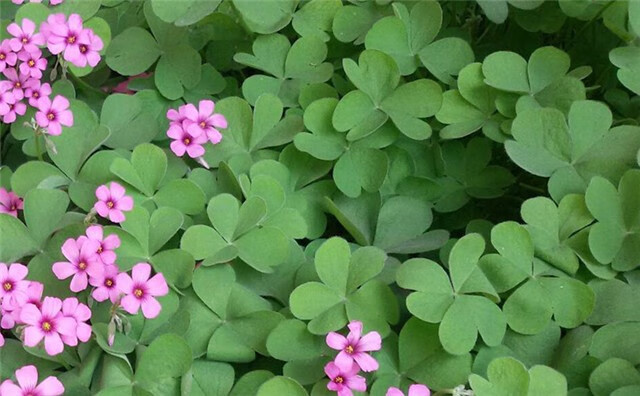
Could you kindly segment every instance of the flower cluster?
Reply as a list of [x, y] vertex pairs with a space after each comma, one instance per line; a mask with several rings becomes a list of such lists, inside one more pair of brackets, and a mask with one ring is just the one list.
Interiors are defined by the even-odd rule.
[[62, 383], [56, 378], [51, 375], [38, 384], [38, 372], [36, 367], [32, 365], [28, 365], [16, 370], [15, 377], [18, 384], [8, 379], [3, 382], [0, 386], [0, 396], [58, 396], [63, 394], [65, 389]]
[[120, 305], [125, 311], [131, 314], [136, 314], [141, 309], [145, 317], [149, 319], [155, 318], [159, 314], [161, 307], [155, 297], [166, 295], [168, 291], [168, 287], [163, 275], [159, 273], [151, 277], [151, 266], [147, 263], [138, 263], [133, 267], [131, 276], [125, 272], [120, 272], [116, 262], [115, 250], [120, 246], [120, 238], [114, 234], [106, 236], [101, 225], [87, 227], [86, 234], [76, 239], [72, 238], [67, 239], [61, 249], [63, 254], [68, 261], [54, 262], [52, 269], [57, 278], [61, 280], [71, 278], [70, 289], [75, 293], [85, 290], [89, 284], [94, 287], [90, 295], [97, 301], [101, 302], [108, 299], [116, 306]]
[[23, 210], [23, 200], [19, 196], [12, 192], [8, 192], [5, 188], [0, 187], [0, 213], [8, 214], [14, 217], [17, 217], [18, 210]]
[[[82, 18], [77, 14], [71, 14], [68, 18], [62, 13], [49, 15], [46, 22], [42, 23], [37, 33], [35, 23], [25, 17], [20, 24], [13, 22], [6, 28], [12, 38], [3, 40], [0, 44], [0, 71], [6, 79], [0, 82], [0, 115], [4, 123], [14, 123], [17, 117], [26, 114], [27, 104], [37, 110], [33, 123], [45, 133], [56, 136], [61, 134], [63, 126], [70, 127], [74, 122], [68, 99], [60, 95], [51, 98], [52, 89], [50, 83], [43, 81], [43, 73], [47, 67], [48, 62], [40, 47], [46, 47], [52, 55], [61, 55], [64, 60], [78, 67], [95, 66], [100, 62], [100, 52], [103, 48], [103, 42], [91, 29], [83, 28]], [[58, 4], [62, 1], [51, 0], [51, 4]], [[62, 61], [64, 71], [66, 66]]]
[[[91, 328], [86, 322], [91, 318], [91, 312], [87, 305], [80, 303], [74, 296], [63, 300], [53, 297], [43, 297], [44, 286], [38, 282], [26, 280], [29, 268], [16, 262], [11, 264], [0, 263], [0, 281], [1, 319], [0, 324], [3, 329], [13, 329], [17, 324], [22, 331], [24, 344], [30, 347], [35, 347], [44, 341], [45, 350], [50, 355], [56, 355], [62, 352], [65, 344], [71, 346], [78, 346], [78, 341], [87, 342], [91, 335]], [[4, 339], [0, 334], [0, 345], [4, 344]]]
[[204, 155], [205, 151], [203, 145], [209, 141], [213, 144], [217, 144], [223, 139], [219, 129], [227, 128], [227, 120], [222, 114], [214, 113], [215, 105], [213, 101], [209, 100], [200, 100], [198, 109], [192, 104], [186, 104], [179, 107], [178, 110], [172, 109], [168, 109], [167, 116], [170, 122], [167, 134], [174, 141], [169, 145], [174, 154], [181, 157], [186, 153], [190, 158], [199, 159]]
[[[367, 390], [366, 379], [359, 374], [360, 370], [367, 372], [372, 372], [378, 370], [380, 364], [367, 352], [380, 351], [382, 341], [379, 333], [374, 331], [362, 335], [363, 325], [361, 321], [352, 321], [347, 325], [350, 331], [346, 337], [336, 332], [330, 332], [326, 337], [326, 343], [332, 349], [340, 351], [333, 361], [329, 362], [325, 367], [325, 372], [330, 380], [326, 387], [330, 390], [336, 392], [338, 396], [352, 396], [354, 391], [363, 392]], [[424, 385], [411, 385], [408, 396], [430, 396], [430, 390]], [[390, 387], [386, 396], [403, 396], [402, 391], [394, 387]]]

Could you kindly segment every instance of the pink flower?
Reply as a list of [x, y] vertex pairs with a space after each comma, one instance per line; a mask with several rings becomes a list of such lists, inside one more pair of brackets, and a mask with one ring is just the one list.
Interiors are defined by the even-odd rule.
[[95, 287], [91, 295], [96, 301], [101, 302], [108, 299], [114, 304], [119, 300], [120, 292], [118, 288], [117, 279], [119, 272], [118, 266], [112, 265], [105, 265], [103, 275], [99, 277], [93, 277], [88, 280], [90, 284]]
[[[431, 394], [430, 390], [427, 386], [419, 384], [414, 384], [409, 387], [408, 394], [407, 396], [430, 396]], [[399, 389], [395, 387], [390, 387], [387, 392], [385, 396], [404, 396], [404, 393]]]
[[42, 83], [38, 80], [34, 79], [30, 79], [24, 84], [25, 90], [25, 97], [29, 99], [29, 104], [33, 107], [37, 108], [38, 104], [38, 100], [42, 97], [47, 97], [51, 94], [52, 90], [49, 83], [40, 84]]
[[14, 384], [11, 380], [4, 381], [0, 387], [0, 395], [15, 396], [58, 396], [64, 394], [64, 386], [58, 379], [53, 376], [48, 377], [38, 385], [38, 372], [36, 367], [32, 365], [28, 365], [16, 370], [15, 375], [18, 385]]
[[30, 347], [35, 347], [44, 339], [45, 350], [50, 355], [57, 355], [63, 351], [64, 345], [61, 336], [72, 336], [75, 332], [75, 327], [76, 323], [74, 319], [66, 317], [61, 314], [62, 302], [60, 299], [53, 297], [45, 297], [43, 301], [41, 309], [32, 304], [25, 305], [22, 309], [20, 317], [21, 321], [27, 325], [24, 331], [24, 344]]
[[27, 267], [18, 263], [14, 263], [9, 266], [4, 263], [0, 263], [0, 298], [2, 301], [2, 306], [6, 309], [11, 310], [23, 305], [27, 299], [27, 288], [29, 281], [25, 280], [28, 273]]
[[[42, 283], [34, 281], [29, 281], [26, 292], [27, 296], [26, 302], [21, 306], [19, 306], [11, 311], [11, 316], [13, 320], [19, 324], [23, 324], [20, 319], [20, 314], [22, 307], [28, 304], [32, 304], [39, 308], [41, 307], [42, 303], [41, 301], [44, 289], [44, 285]], [[4, 328], [10, 328], [14, 326], [11, 323], [10, 327], [2, 327]]]
[[14, 97], [16, 101], [22, 100], [24, 96], [24, 86], [29, 79], [29, 75], [19, 74], [15, 68], [6, 68], [3, 73], [7, 80], [1, 82], [3, 90], [10, 90]]
[[6, 103], [7, 108], [7, 112], [1, 111], [0, 113], [3, 117], [2, 121], [7, 124], [12, 123], [16, 120], [18, 115], [24, 115], [26, 112], [26, 104], [20, 101], [14, 101], [12, 104], [8, 101], [4, 102], [4, 99], [0, 99], [0, 107], [5, 107], [1, 105]]
[[183, 121], [185, 121], [187, 117], [185, 113], [186, 109], [186, 105], [183, 105], [178, 108], [178, 110], [173, 109], [169, 109], [166, 114], [167, 118], [170, 122], [170, 125], [176, 125], [181, 126]]
[[194, 158], [201, 157], [206, 152], [202, 145], [207, 142], [207, 138], [205, 134], [195, 137], [188, 133], [183, 125], [171, 125], [166, 135], [175, 140], [169, 145], [173, 153], [180, 157], [187, 153], [189, 157]]
[[10, 39], [9, 44], [12, 50], [17, 53], [22, 50], [29, 52], [35, 52], [38, 48], [39, 45], [44, 45], [45, 41], [43, 35], [40, 33], [35, 33], [36, 27], [34, 22], [26, 18], [23, 18], [21, 26], [16, 23], [12, 23], [7, 27], [7, 31], [15, 38]]
[[326, 374], [330, 379], [330, 381], [327, 385], [328, 389], [337, 393], [338, 396], [353, 396], [353, 390], [360, 392], [366, 391], [366, 381], [364, 377], [357, 375], [359, 368], [354, 362], [345, 364], [332, 361], [327, 364], [324, 369]]
[[10, 329], [14, 327], [19, 318], [19, 309], [10, 310], [6, 309], [0, 305], [0, 327], [3, 329]]
[[85, 67], [88, 63], [90, 67], [94, 67], [100, 62], [100, 56], [99, 52], [103, 49], [103, 43], [100, 37], [94, 34], [93, 30], [85, 29], [82, 32], [79, 38], [79, 52], [80, 54], [75, 65], [81, 67]]
[[17, 218], [17, 211], [23, 209], [23, 200], [13, 192], [9, 192], [4, 188], [0, 187], [0, 213], [4, 213], [12, 216]]
[[215, 105], [213, 101], [209, 100], [200, 100], [198, 109], [197, 110], [193, 104], [186, 104], [184, 112], [188, 121], [186, 130], [191, 136], [196, 137], [204, 134], [214, 145], [221, 141], [222, 137], [221, 133], [216, 128], [227, 128], [227, 122], [224, 116], [214, 112]]
[[46, 129], [48, 134], [56, 136], [62, 134], [62, 125], [69, 127], [73, 126], [74, 121], [72, 112], [69, 109], [69, 101], [64, 97], [60, 95], [56, 95], [52, 102], [49, 97], [41, 97], [38, 101], [38, 112], [36, 112], [35, 118], [39, 126]]
[[73, 297], [67, 298], [62, 302], [62, 316], [73, 319], [75, 323], [75, 332], [70, 335], [62, 335], [61, 337], [64, 343], [70, 346], [75, 346], [78, 344], [78, 340], [84, 343], [88, 341], [92, 334], [91, 326], [86, 323], [91, 317], [91, 311], [88, 306], [79, 302], [77, 298]]
[[65, 22], [63, 14], [51, 14], [47, 20], [47, 25], [43, 30], [47, 35], [47, 46], [52, 54], [59, 54], [64, 52], [63, 56], [65, 60], [77, 66], [82, 66], [83, 58], [86, 66], [86, 61], [80, 51], [80, 38], [84, 29], [82, 18], [77, 14], [71, 14]]
[[381, 337], [379, 333], [374, 331], [361, 336], [362, 332], [362, 322], [358, 321], [352, 321], [348, 326], [350, 332], [346, 337], [334, 332], [327, 333], [326, 341], [327, 345], [333, 349], [341, 351], [335, 358], [336, 363], [341, 363], [345, 366], [350, 362], [355, 361], [363, 371], [368, 372], [377, 370], [379, 366], [377, 361], [366, 352], [381, 350]]
[[129, 211], [133, 209], [133, 199], [129, 196], [125, 195], [126, 191], [121, 185], [115, 182], [111, 182], [109, 188], [105, 185], [99, 186], [96, 190], [96, 196], [98, 200], [94, 206], [94, 208], [99, 215], [110, 220], [115, 223], [120, 223], [124, 221], [125, 217], [122, 211]]
[[10, 39], [6, 39], [1, 41], [0, 48], [0, 72], [4, 71], [7, 66], [15, 66], [17, 62], [17, 54], [12, 51], [9, 43]]
[[[50, 5], [57, 5], [61, 4], [64, 0], [50, 0]], [[33, 1], [35, 0], [30, 0]]]
[[69, 237], [62, 246], [61, 250], [63, 254], [69, 261], [67, 262], [58, 262], [54, 263], [52, 268], [54, 273], [58, 279], [66, 279], [73, 276], [70, 286], [70, 290], [74, 292], [78, 292], [87, 288], [88, 276], [95, 277], [101, 276], [104, 270], [103, 266], [96, 253], [99, 246], [98, 242], [84, 238], [74, 239]]
[[[4, 346], [5, 341], [4, 338], [4, 337], [0, 331], [0, 347]], [[0, 384], [0, 394], [2, 394], [2, 389]]]
[[100, 225], [95, 225], [87, 228], [86, 232], [86, 236], [88, 239], [98, 242], [98, 247], [96, 253], [104, 265], [114, 264], [116, 259], [115, 249], [119, 247], [121, 242], [119, 238], [115, 233], [104, 237], [103, 232], [103, 227]]
[[126, 273], [120, 273], [117, 278], [118, 289], [125, 294], [121, 301], [122, 306], [129, 314], [136, 314], [141, 306], [144, 318], [151, 319], [157, 317], [161, 310], [161, 304], [153, 297], [168, 295], [168, 286], [163, 275], [159, 273], [150, 278], [151, 270], [151, 266], [147, 263], [138, 263], [133, 267], [131, 277]]
[[[19, 53], [18, 57], [22, 62], [19, 67], [20, 73], [29, 77], [31, 77], [40, 80], [42, 77], [42, 73], [46, 68], [47, 64], [47, 60], [44, 58], [42, 58], [42, 52], [37, 48], [34, 52], [26, 52], [24, 51]], [[24, 88], [26, 88], [27, 82]]]

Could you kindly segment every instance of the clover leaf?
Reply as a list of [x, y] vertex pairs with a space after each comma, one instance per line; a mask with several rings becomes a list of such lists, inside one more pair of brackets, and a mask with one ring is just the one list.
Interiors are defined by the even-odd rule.
[[238, 257], [253, 268], [261, 272], [268, 273], [273, 272], [274, 268], [286, 260], [289, 253], [289, 241], [285, 235], [280, 229], [270, 226], [262, 227], [258, 225], [267, 214], [267, 204], [259, 197], [250, 198], [241, 205], [237, 199], [229, 194], [221, 194], [211, 199], [207, 207], [208, 217], [213, 227], [202, 224], [193, 225], [186, 230], [181, 239], [181, 248], [192, 254], [196, 260], [206, 259], [204, 265], [211, 265], [230, 261]]
[[544, 197], [531, 198], [523, 203], [521, 207], [521, 214], [535, 247], [535, 255], [547, 263], [570, 274], [575, 274], [579, 266], [578, 258], [568, 243], [569, 238], [592, 223], [593, 219], [588, 210], [583, 195], [570, 194], [564, 197], [557, 206], [552, 200]]
[[257, 3], [251, 0], [232, 0], [233, 4], [240, 14], [244, 23], [248, 26], [251, 31], [262, 34], [267, 34], [276, 32], [289, 24], [293, 15], [297, 3], [292, 0], [283, 0], [278, 2], [268, 3]]
[[632, 169], [624, 174], [620, 180], [618, 189], [609, 181], [601, 177], [594, 177], [588, 186], [585, 197], [587, 206], [598, 222], [592, 226], [589, 235], [589, 245], [594, 256], [599, 262], [606, 264], [611, 263], [614, 270], [621, 271], [628, 271], [637, 268], [640, 264], [638, 257], [638, 249], [640, 245], [640, 232], [638, 228], [637, 203], [640, 196], [640, 171]]
[[375, 394], [381, 389], [383, 393], [391, 386], [399, 387], [412, 383], [424, 383], [435, 389], [443, 389], [455, 387], [461, 383], [465, 383], [471, 371], [471, 355], [467, 353], [462, 355], [453, 355], [445, 351], [439, 341], [437, 325], [424, 322], [414, 317], [407, 321], [397, 337], [393, 333], [384, 340], [382, 350], [375, 355], [380, 364], [380, 368], [376, 373], [376, 379], [371, 388], [371, 393]]
[[250, 104], [239, 97], [232, 97], [226, 98], [216, 103], [216, 112], [224, 114], [228, 122], [229, 127], [225, 130], [224, 137], [214, 150], [207, 150], [204, 157], [211, 167], [217, 167], [221, 161], [228, 161], [231, 168], [238, 173], [243, 173], [248, 171], [252, 163], [264, 158], [270, 158], [270, 149], [289, 143], [297, 133], [303, 129], [302, 117], [295, 114], [286, 114], [283, 119], [284, 107], [281, 101], [275, 96], [268, 93], [260, 96], [256, 101], [252, 112]]
[[428, 123], [420, 119], [432, 116], [440, 109], [442, 101], [442, 91], [439, 85], [432, 80], [420, 79], [399, 85], [400, 81], [400, 72], [393, 58], [382, 52], [375, 50], [365, 50], [360, 55], [358, 63], [350, 59], [343, 59], [343, 67], [350, 80], [358, 89], [350, 92], [342, 98], [336, 107], [333, 116], [333, 126], [339, 131], [349, 131], [348, 135], [361, 137], [369, 134], [380, 128], [389, 118], [403, 134], [415, 140], [427, 139], [431, 135], [432, 130]]
[[435, 1], [415, 2], [410, 11], [401, 3], [394, 3], [392, 7], [395, 15], [383, 18], [376, 22], [367, 33], [365, 40], [366, 49], [373, 49], [382, 51], [394, 58], [402, 75], [408, 75], [414, 73], [418, 66], [418, 58], [436, 78], [449, 85], [454, 81], [451, 75], [457, 75], [460, 69], [474, 60], [473, 51], [467, 42], [457, 37], [449, 37], [434, 41], [439, 32], [443, 17], [440, 4]]
[[302, 37], [315, 36], [326, 42], [330, 40], [330, 36], [327, 32], [331, 31], [333, 20], [335, 15], [343, 6], [342, 1], [338, 0], [312, 0], [307, 2], [298, 9], [294, 15], [292, 21], [292, 25], [296, 32]]
[[387, 285], [374, 278], [382, 271], [386, 255], [376, 247], [363, 247], [351, 252], [348, 242], [338, 237], [333, 237], [322, 244], [315, 253], [315, 268], [320, 281], [311, 281], [298, 286], [290, 295], [290, 309], [294, 316], [303, 320], [309, 320], [308, 329], [312, 334], [322, 334], [342, 328], [350, 320], [361, 320], [366, 329], [376, 330], [384, 336], [390, 332], [389, 324], [397, 323], [399, 313], [396, 298]]
[[448, 352], [455, 355], [461, 355], [470, 351], [476, 343], [479, 334], [487, 345], [494, 346], [500, 344], [505, 333], [506, 327], [505, 316], [496, 304], [481, 294], [497, 297], [497, 293], [478, 265], [478, 260], [484, 251], [485, 245], [483, 238], [478, 234], [469, 234], [459, 240], [452, 248], [449, 259], [450, 278], [440, 265], [428, 259], [411, 259], [403, 264], [397, 272], [397, 282], [400, 287], [416, 291], [407, 298], [407, 306], [410, 312], [420, 319], [432, 323], [440, 323], [438, 334], [443, 347]]
[[457, 88], [444, 92], [442, 106], [435, 116], [438, 121], [448, 125], [440, 130], [439, 136], [444, 139], [455, 139], [464, 137], [481, 129], [486, 136], [498, 142], [503, 142], [507, 137], [501, 132], [500, 127], [503, 117], [496, 112], [496, 98], [499, 92], [494, 88], [485, 84], [482, 72], [482, 63], [472, 63], [461, 69], [457, 81]]
[[259, 36], [253, 43], [253, 55], [245, 53], [237, 53], [234, 57], [235, 61], [263, 71], [269, 73], [271, 76], [257, 74], [246, 79], [242, 87], [244, 97], [252, 104], [255, 104], [259, 96], [265, 93], [270, 93], [280, 98], [287, 107], [297, 107], [299, 92], [302, 86], [307, 84], [324, 82], [330, 79], [333, 73], [333, 66], [329, 63], [324, 61], [327, 55], [327, 47], [325, 43], [315, 36], [301, 37], [292, 46], [286, 36], [278, 34]]
[[534, 245], [531, 237], [526, 228], [514, 222], [505, 222], [497, 225], [491, 230], [491, 241], [498, 254], [488, 254], [481, 258], [480, 266], [497, 291], [501, 293], [514, 289], [503, 304], [503, 311], [510, 328], [522, 334], [537, 334], [547, 327], [553, 315], [560, 327], [573, 328], [578, 326], [591, 314], [594, 304], [594, 293], [587, 285], [556, 270], [552, 270], [548, 265], [534, 257]]
[[510, 158], [522, 168], [535, 175], [549, 177], [549, 189], [552, 197], [558, 200], [568, 193], [584, 193], [588, 182], [594, 176], [602, 176], [616, 183], [628, 167], [636, 161], [637, 150], [640, 146], [640, 135], [635, 127], [621, 126], [610, 129], [612, 117], [610, 110], [603, 104], [592, 101], [577, 101], [571, 106], [567, 122], [561, 112], [550, 108], [525, 110], [517, 116], [513, 123], [512, 132], [514, 139], [506, 142], [505, 147]]
[[486, 84], [501, 91], [513, 93], [517, 95], [501, 95], [501, 101], [510, 101], [514, 98], [518, 99], [516, 105], [522, 107], [552, 107], [567, 112], [570, 104], [574, 101], [585, 99], [585, 88], [580, 80], [567, 74], [570, 66], [570, 57], [564, 52], [554, 47], [549, 46], [536, 49], [531, 55], [528, 62], [517, 53], [505, 51], [494, 52], [485, 58], [482, 65], [482, 71], [484, 75]]
[[589, 325], [603, 325], [615, 322], [640, 322], [640, 313], [635, 308], [635, 303], [640, 295], [640, 285], [625, 282], [617, 279], [611, 279], [609, 280], [594, 280], [589, 283], [595, 294], [595, 305], [592, 313], [586, 321]]
[[406, 196], [395, 196], [388, 199], [382, 205], [379, 194], [361, 195], [356, 199], [340, 196], [336, 197], [332, 200], [326, 199], [328, 211], [333, 215], [354, 238], [357, 243], [363, 246], [372, 245], [380, 248], [389, 253], [399, 253], [404, 254], [419, 253], [438, 249], [445, 244], [450, 234], [445, 230], [434, 230], [428, 231], [434, 218], [429, 204], [417, 198]]
[[[640, 51], [637, 47], [627, 46], [613, 49], [609, 54], [609, 58], [612, 63], [619, 68], [617, 76], [621, 83], [627, 88], [633, 92], [640, 95], [640, 79], [637, 77], [640, 70], [640, 62], [637, 60], [640, 55]], [[632, 7], [630, 3], [628, 7]], [[637, 9], [637, 5], [633, 6]]]
[[165, 0], [152, 0], [151, 4], [154, 14], [164, 21], [169, 23], [173, 23], [177, 26], [185, 26], [193, 24], [204, 18], [215, 10], [221, 2], [221, 0], [208, 1], [204, 2], [196, 0], [190, 0], [174, 2]]
[[189, 341], [195, 357], [206, 353], [207, 359], [231, 362], [249, 362], [255, 359], [256, 352], [267, 355], [266, 340], [271, 331], [284, 319], [282, 315], [271, 310], [269, 302], [236, 282], [233, 267], [225, 265], [218, 265], [210, 267], [201, 266], [194, 272], [193, 283], [193, 291], [189, 290], [182, 299], [182, 309], [190, 311], [191, 322], [184, 339]]
[[567, 381], [562, 374], [549, 367], [540, 365], [533, 366], [527, 371], [526, 367], [519, 361], [509, 357], [494, 359], [489, 366], [487, 374], [488, 380], [476, 374], [472, 374], [469, 378], [470, 385], [476, 395], [481, 396], [498, 396], [519, 395], [532, 396], [546, 394], [553, 394], [562, 395], [567, 393]]
[[[318, 237], [324, 232], [327, 223], [323, 208], [323, 201], [324, 197], [332, 194], [335, 189], [334, 184], [327, 180], [315, 181], [311, 179], [308, 184], [299, 185], [300, 178], [297, 180], [288, 167], [281, 162], [270, 160], [263, 160], [253, 165], [250, 171], [251, 184], [247, 191], [248, 196], [259, 196], [267, 202], [267, 217], [263, 224], [280, 227], [289, 237], [302, 238], [306, 237], [310, 239]], [[312, 169], [309, 165], [313, 162], [309, 158], [301, 169]], [[314, 179], [323, 176], [324, 169], [329, 170], [325, 167], [321, 165], [321, 173], [312, 176]], [[301, 182], [307, 183], [306, 179]]]
[[396, 129], [388, 124], [367, 135], [355, 135], [345, 134], [335, 129], [331, 121], [339, 102], [333, 98], [323, 98], [313, 102], [305, 109], [304, 118], [304, 124], [309, 133], [300, 133], [295, 136], [294, 143], [297, 149], [307, 153], [316, 158], [327, 161], [337, 160], [334, 167], [333, 178], [336, 185], [344, 194], [350, 197], [358, 197], [362, 190], [370, 192], [378, 191], [384, 182], [388, 167], [388, 161], [386, 155], [380, 149], [393, 143], [397, 135]]

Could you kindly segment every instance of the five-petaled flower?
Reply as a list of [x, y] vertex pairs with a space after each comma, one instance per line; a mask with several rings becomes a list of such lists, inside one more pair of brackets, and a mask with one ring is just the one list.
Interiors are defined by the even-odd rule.
[[49, 97], [41, 97], [38, 101], [38, 111], [35, 116], [36, 121], [40, 127], [45, 128], [48, 134], [56, 136], [62, 134], [62, 126], [70, 127], [74, 124], [73, 114], [69, 109], [70, 103], [66, 98], [60, 95], [56, 95], [52, 102]]
[[357, 374], [359, 372], [359, 368], [353, 361], [349, 362], [343, 361], [339, 363], [334, 361], [327, 363], [324, 369], [326, 374], [330, 379], [327, 388], [332, 391], [337, 392], [337, 396], [353, 396], [353, 391], [364, 392], [366, 389], [366, 382], [365, 378]]
[[22, 199], [13, 192], [9, 192], [4, 188], [0, 188], [0, 213], [7, 214], [17, 218], [17, 211], [23, 209], [23, 203]]
[[69, 261], [58, 262], [54, 263], [52, 268], [54, 273], [58, 279], [66, 279], [73, 276], [70, 286], [71, 291], [78, 292], [87, 288], [88, 281], [88, 277], [100, 277], [105, 270], [96, 253], [99, 246], [99, 242], [85, 238], [76, 239], [70, 238], [66, 240], [61, 249], [63, 254]]
[[333, 349], [341, 351], [336, 357], [335, 361], [345, 366], [349, 363], [355, 361], [363, 371], [368, 372], [377, 370], [379, 366], [377, 361], [366, 352], [381, 350], [381, 337], [379, 333], [374, 331], [366, 334], [362, 336], [363, 323], [359, 321], [352, 321], [348, 326], [350, 332], [346, 337], [334, 332], [327, 333], [326, 341], [327, 345]]
[[60, 299], [53, 297], [45, 297], [40, 308], [33, 304], [26, 304], [22, 309], [20, 315], [20, 320], [27, 325], [24, 330], [24, 344], [30, 347], [36, 347], [44, 338], [44, 344], [46, 352], [50, 355], [57, 355], [63, 351], [64, 345], [61, 336], [72, 336], [76, 331], [76, 321], [72, 318], [66, 317], [61, 313], [62, 303]]
[[15, 371], [15, 376], [18, 384], [13, 383], [11, 380], [7, 379], [0, 385], [0, 395], [5, 396], [58, 396], [64, 394], [64, 386], [58, 379], [53, 376], [47, 377], [38, 385], [38, 372], [36, 367], [32, 365], [27, 365]]
[[109, 187], [102, 185], [96, 189], [96, 196], [99, 200], [95, 203], [94, 208], [99, 215], [110, 220], [115, 223], [120, 223], [125, 220], [124, 211], [129, 211], [133, 209], [133, 199], [129, 196], [125, 196], [126, 190], [121, 185], [115, 182], [111, 182]]
[[13, 263], [9, 265], [0, 262], [0, 299], [2, 303], [2, 307], [7, 310], [13, 310], [23, 305], [27, 300], [27, 288], [30, 282], [25, 279], [28, 273], [27, 267], [18, 263]]
[[120, 273], [117, 278], [118, 289], [125, 295], [121, 300], [121, 304], [124, 310], [131, 314], [136, 314], [141, 307], [145, 318], [151, 319], [156, 317], [160, 312], [161, 306], [155, 297], [162, 296], [168, 294], [168, 286], [163, 275], [159, 273], [150, 278], [151, 272], [151, 266], [147, 263], [138, 263], [133, 267], [131, 276], [126, 273]]

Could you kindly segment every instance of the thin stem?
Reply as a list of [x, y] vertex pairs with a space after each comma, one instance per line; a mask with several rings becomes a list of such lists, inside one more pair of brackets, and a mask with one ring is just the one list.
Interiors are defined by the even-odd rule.
[[520, 182], [519, 181], [518, 185], [525, 189], [538, 193], [542, 194], [546, 194], [546, 191], [543, 189], [526, 183]]
[[39, 128], [37, 128], [34, 130], [35, 140], [35, 145], [37, 156], [40, 161], [44, 161], [40, 145], [39, 136]]

